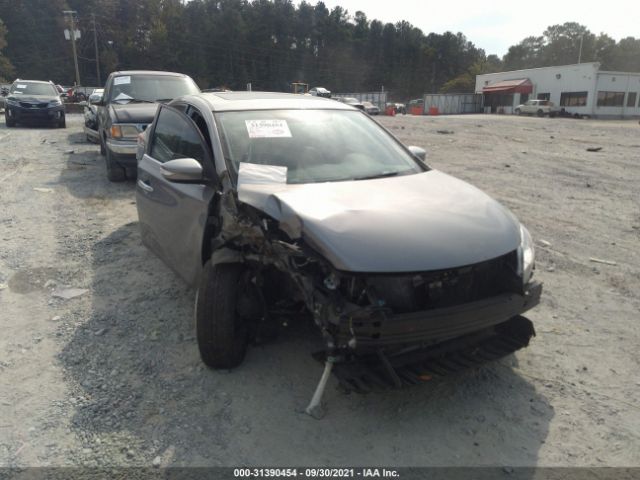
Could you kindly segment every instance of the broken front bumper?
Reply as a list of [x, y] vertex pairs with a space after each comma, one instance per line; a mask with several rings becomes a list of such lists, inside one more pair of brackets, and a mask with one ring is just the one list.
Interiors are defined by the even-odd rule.
[[383, 348], [420, 344], [429, 345], [476, 332], [502, 323], [530, 309], [539, 303], [543, 284], [532, 282], [526, 286], [524, 294], [508, 293], [477, 301], [451, 307], [399, 314], [392, 313], [389, 309], [379, 308], [358, 311], [349, 316], [342, 316], [335, 337], [338, 345], [355, 345], [355, 353], [367, 353]]
[[[429, 347], [416, 347], [389, 354], [381, 349], [375, 354], [364, 355], [352, 358], [349, 362], [335, 362], [333, 370], [343, 389], [363, 393], [383, 390], [427, 382], [431, 380], [497, 360], [527, 346], [535, 333], [532, 322], [521, 316], [515, 316], [507, 321], [483, 330], [445, 341]], [[315, 355], [318, 360], [326, 360], [320, 355]]]

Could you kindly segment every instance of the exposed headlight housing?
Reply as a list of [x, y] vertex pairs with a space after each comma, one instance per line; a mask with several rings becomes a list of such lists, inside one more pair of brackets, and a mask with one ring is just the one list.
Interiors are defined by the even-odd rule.
[[139, 133], [137, 128], [135, 125], [115, 124], [110, 128], [111, 137], [115, 139], [136, 139]]
[[59, 100], [58, 99], [50, 101], [49, 105], [52, 106], [57, 106], [62, 105], [62, 102]]
[[521, 224], [520, 229], [521, 242], [518, 251], [519, 273], [523, 280], [523, 284], [527, 284], [532, 277], [535, 264], [535, 251], [532, 238], [528, 230]]
[[14, 99], [11, 99], [7, 98], [6, 101], [6, 105], [17, 106], [18, 106], [19, 103], [18, 100]]

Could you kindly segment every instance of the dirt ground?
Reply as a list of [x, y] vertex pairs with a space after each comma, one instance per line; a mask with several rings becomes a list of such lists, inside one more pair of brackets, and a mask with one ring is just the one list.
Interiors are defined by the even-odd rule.
[[[251, 349], [243, 366], [232, 372], [209, 371], [201, 365], [194, 336], [193, 292], [140, 243], [133, 183], [111, 184], [106, 180], [104, 162], [96, 146], [83, 140], [81, 115], [68, 115], [68, 129], [0, 128], [0, 466], [135, 465], [209, 466], [228, 465], [557, 466], [640, 466], [640, 353], [640, 128], [637, 121], [572, 120], [502, 116], [383, 117], [379, 120], [406, 143], [425, 147], [431, 166], [467, 180], [503, 202], [528, 226], [537, 244], [537, 278], [545, 283], [541, 305], [528, 314], [538, 331], [529, 348], [493, 364], [416, 387], [364, 396], [340, 393], [333, 378], [326, 395], [328, 415], [320, 421], [301, 413], [319, 380], [322, 367], [309, 356], [317, 341], [315, 330], [293, 326], [272, 343]], [[76, 298], [59, 298], [75, 288]], [[599, 152], [586, 152], [587, 147], [603, 147]]]

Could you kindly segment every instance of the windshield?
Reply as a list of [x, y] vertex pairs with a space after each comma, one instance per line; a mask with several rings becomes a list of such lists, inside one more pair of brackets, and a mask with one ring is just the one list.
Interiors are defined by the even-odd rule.
[[58, 93], [54, 86], [50, 84], [42, 83], [17, 82], [11, 85], [10, 94], [42, 95], [53, 96], [57, 96]]
[[288, 184], [357, 180], [418, 173], [425, 169], [389, 134], [373, 120], [359, 112], [338, 110], [268, 110], [255, 111], [226, 112], [215, 114], [221, 133], [225, 155], [231, 169], [237, 173], [241, 162], [254, 164], [286, 167], [286, 179]]
[[154, 102], [162, 101], [165, 102], [184, 95], [199, 93], [200, 91], [194, 81], [188, 77], [163, 75], [122, 75], [114, 78], [110, 94], [110, 101], [117, 103], [129, 103], [133, 101]]

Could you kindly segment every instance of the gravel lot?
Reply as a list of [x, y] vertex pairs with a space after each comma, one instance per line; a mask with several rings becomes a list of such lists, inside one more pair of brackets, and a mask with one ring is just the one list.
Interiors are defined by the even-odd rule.
[[[309, 356], [317, 343], [316, 332], [305, 325], [292, 327], [272, 343], [251, 349], [244, 364], [232, 373], [206, 370], [199, 360], [193, 326], [193, 292], [140, 243], [133, 183], [109, 184], [97, 146], [83, 140], [81, 114], [67, 115], [68, 129], [8, 128], [0, 122], [0, 331], [0, 466], [119, 465], [385, 465], [640, 466], [640, 364], [640, 130], [637, 121], [564, 120], [498, 116], [384, 117], [379, 120], [406, 143], [426, 147], [431, 166], [470, 181], [504, 203], [528, 226], [538, 246], [537, 278], [546, 284], [541, 305], [530, 313], [538, 333], [529, 348], [491, 365], [412, 388], [364, 396], [339, 392], [333, 379], [325, 397], [329, 414], [319, 422], [302, 413], [320, 376], [322, 367]], [[73, 299], [58, 298], [69, 288], [87, 290]], [[586, 152], [587, 147], [603, 147], [600, 152]]]

